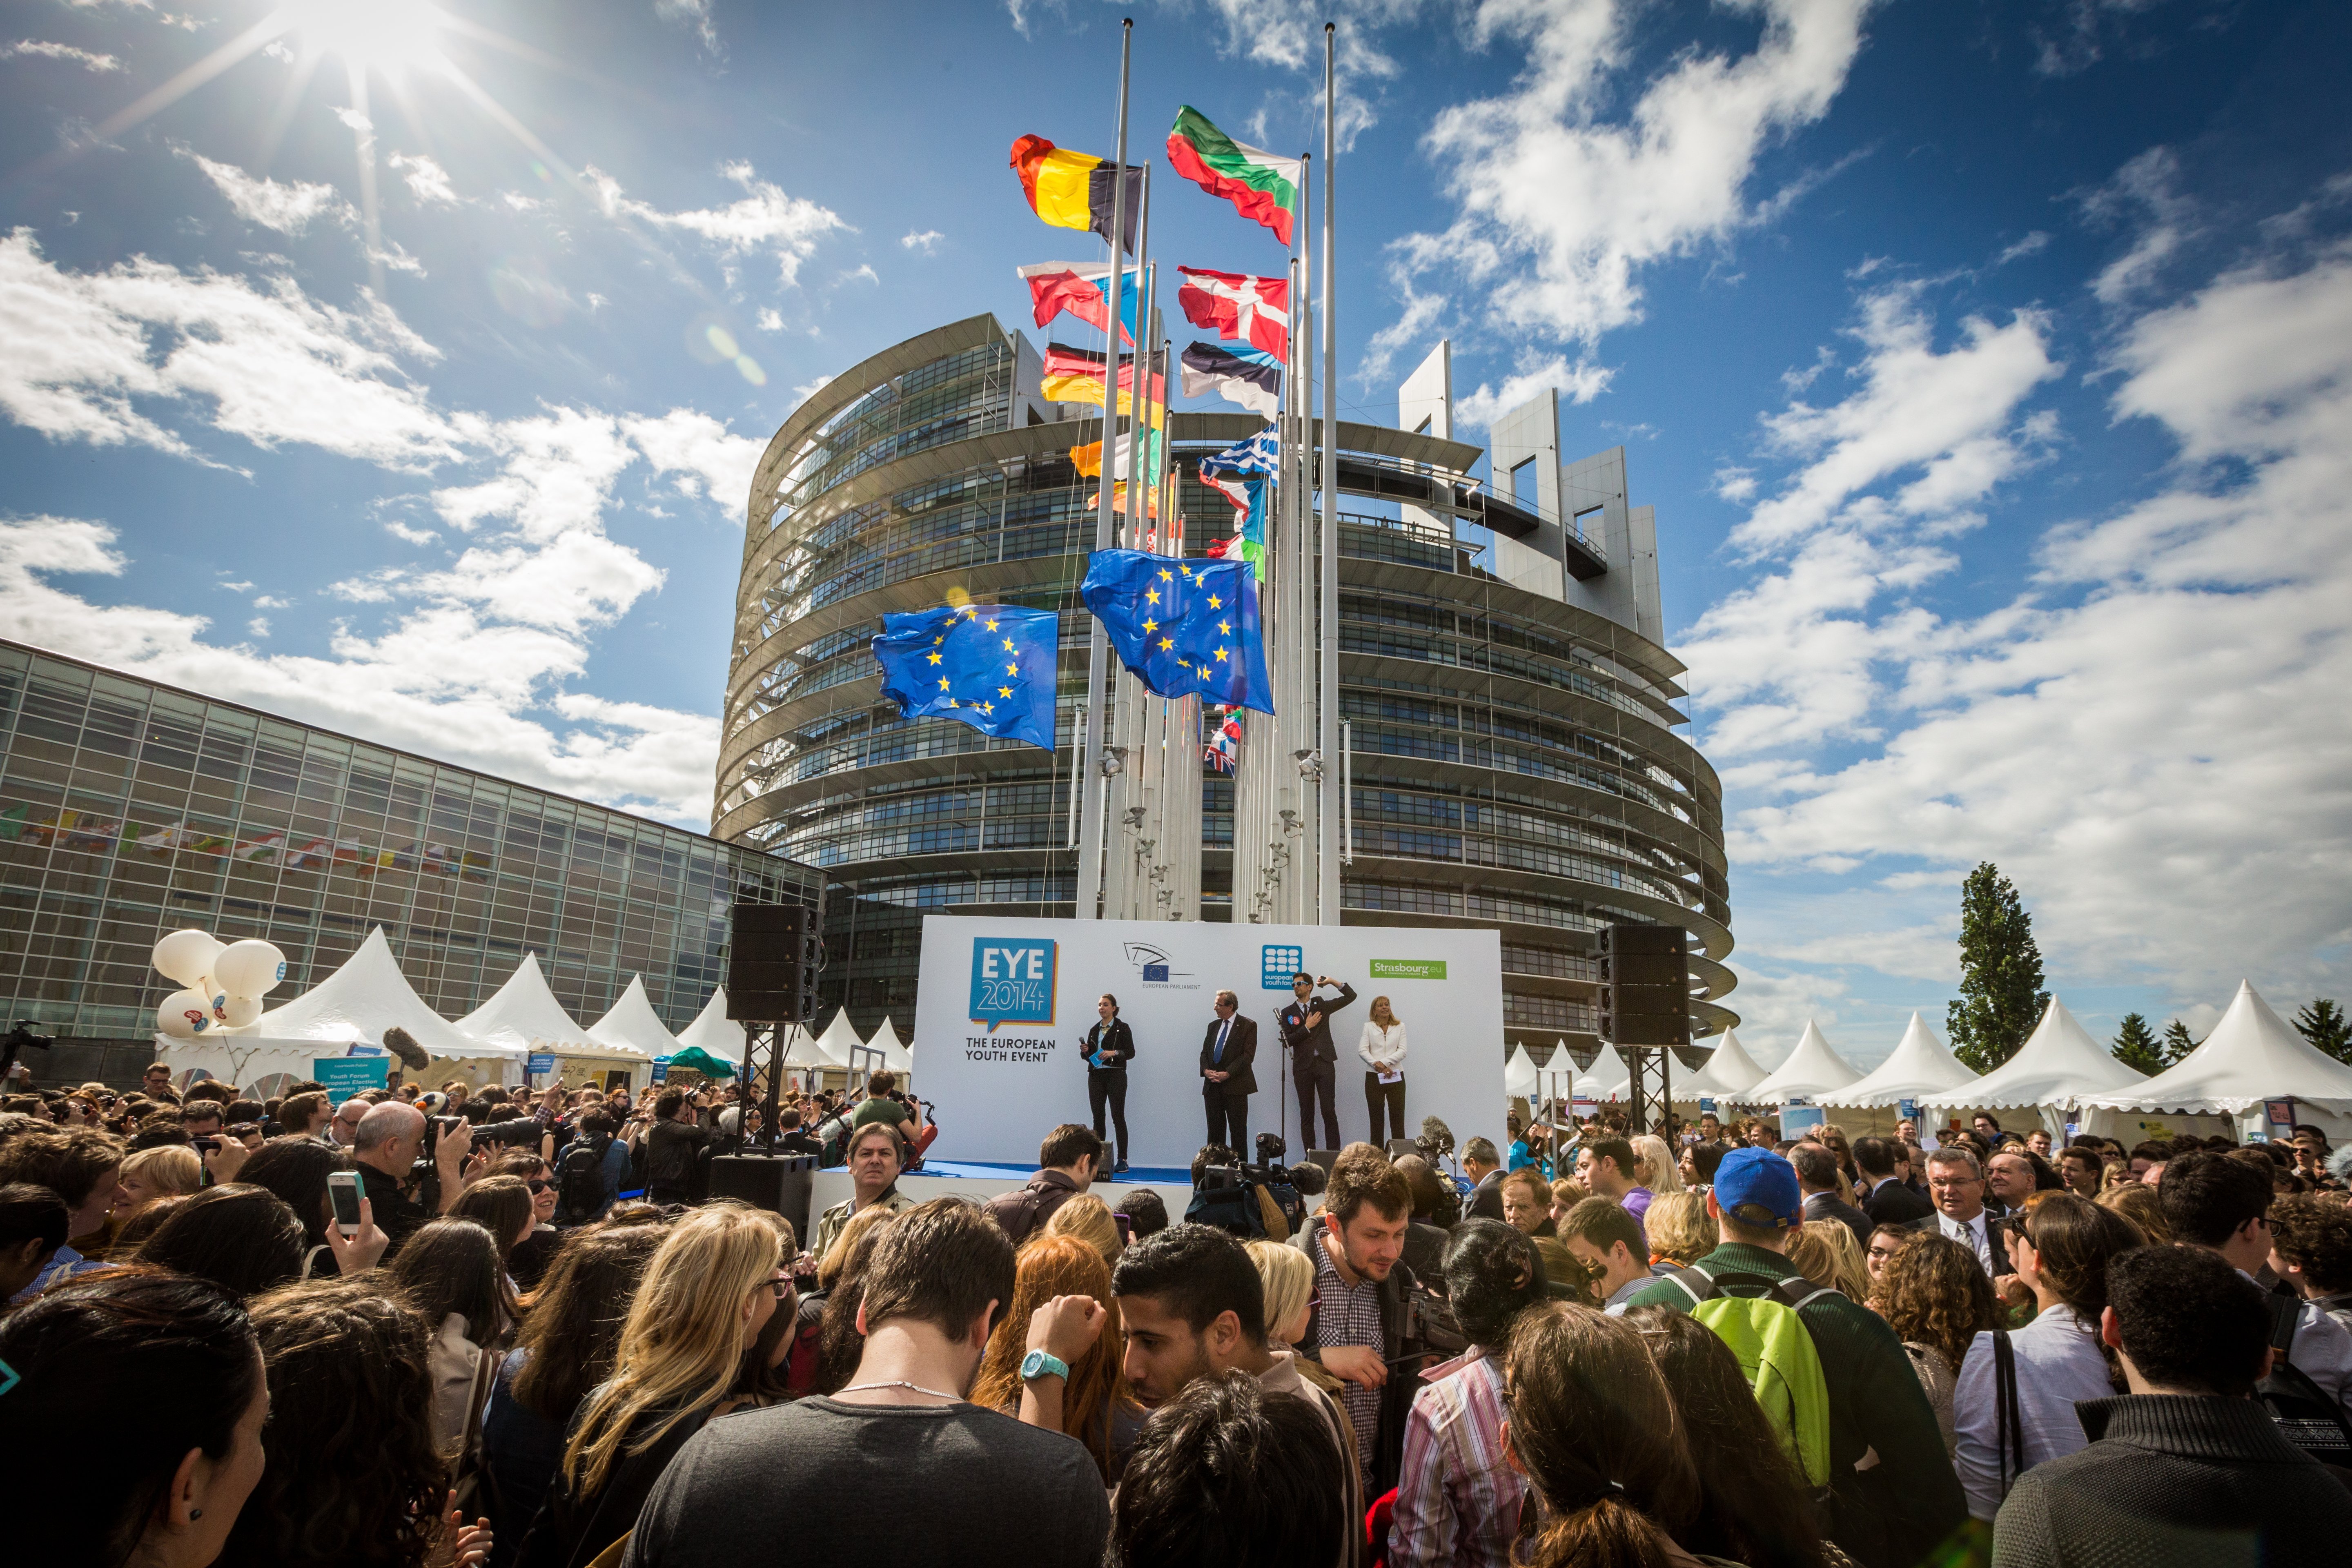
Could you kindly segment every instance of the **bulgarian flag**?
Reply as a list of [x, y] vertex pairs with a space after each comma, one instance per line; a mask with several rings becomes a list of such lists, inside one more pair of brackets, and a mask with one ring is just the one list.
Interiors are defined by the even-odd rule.
[[[1053, 226], [1091, 231], [1109, 239], [1118, 169], [1111, 161], [1060, 148], [1042, 136], [1024, 135], [1012, 144], [1009, 162], [1020, 179], [1029, 204], [1041, 220]], [[1121, 219], [1127, 251], [1133, 252], [1142, 191], [1142, 170], [1133, 166], [1127, 171], [1127, 187]]]
[[1270, 228], [1286, 246], [1291, 243], [1294, 220], [1300, 205], [1303, 162], [1283, 158], [1234, 142], [1195, 109], [1181, 105], [1167, 142], [1174, 170], [1212, 195], [1231, 201], [1242, 216]]

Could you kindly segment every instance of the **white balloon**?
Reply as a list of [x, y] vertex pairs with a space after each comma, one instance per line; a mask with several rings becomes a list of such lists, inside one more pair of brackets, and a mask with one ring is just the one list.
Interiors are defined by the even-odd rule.
[[272, 943], [258, 939], [245, 939], [227, 945], [212, 963], [210, 974], [231, 996], [264, 997], [283, 980], [287, 968], [284, 953]]
[[224, 945], [199, 928], [184, 928], [159, 939], [152, 951], [152, 961], [156, 971], [184, 986], [194, 986], [210, 973], [215, 960], [225, 951]]
[[263, 1001], [259, 997], [231, 994], [225, 997], [225, 1005], [219, 1011], [220, 1021], [230, 1028], [241, 1028], [248, 1026], [257, 1021], [263, 1010]]
[[211, 999], [195, 989], [184, 989], [170, 995], [158, 1007], [156, 1016], [159, 1031], [176, 1038], [192, 1038], [214, 1026]]

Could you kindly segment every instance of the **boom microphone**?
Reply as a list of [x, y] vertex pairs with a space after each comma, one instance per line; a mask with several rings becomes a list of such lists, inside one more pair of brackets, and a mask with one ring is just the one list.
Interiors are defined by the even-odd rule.
[[383, 1033], [383, 1043], [409, 1070], [421, 1072], [428, 1068], [431, 1059], [428, 1053], [403, 1028], [394, 1026]]

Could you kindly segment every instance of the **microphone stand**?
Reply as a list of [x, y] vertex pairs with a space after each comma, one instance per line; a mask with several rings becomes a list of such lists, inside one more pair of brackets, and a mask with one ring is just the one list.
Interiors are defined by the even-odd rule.
[[[1273, 1016], [1282, 1060], [1282, 1077], [1288, 1080], [1291, 1048], [1286, 1029], [1283, 1024], [1281, 1010], [1277, 1009]], [[1278, 1086], [1277, 1100], [1278, 1134], [1284, 1142], [1286, 1158], [1287, 1151], [1286, 1126], [1286, 1085]]]

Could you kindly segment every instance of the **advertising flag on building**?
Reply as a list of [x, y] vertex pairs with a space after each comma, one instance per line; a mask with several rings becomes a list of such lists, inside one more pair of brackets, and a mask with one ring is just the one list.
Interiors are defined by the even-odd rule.
[[1246, 563], [1237, 561], [1188, 562], [1138, 551], [1105, 550], [1092, 552], [1080, 593], [1125, 665], [1156, 695], [1171, 698], [1197, 695], [1203, 700], [1273, 712], [1272, 687], [1265, 668], [1255, 578]]
[[1054, 610], [968, 604], [884, 616], [885, 629], [870, 645], [882, 668], [882, 696], [897, 702], [901, 719], [934, 715], [955, 720], [992, 736], [1023, 740], [1047, 751], [1055, 750], [1055, 702], [1059, 617]]
[[[1117, 168], [1111, 161], [1059, 148], [1042, 136], [1024, 135], [1012, 144], [1009, 162], [1020, 179], [1030, 205], [1042, 221], [1058, 226], [1090, 231], [1109, 239]], [[1126, 172], [1126, 197], [1121, 213], [1126, 251], [1133, 253], [1143, 189], [1142, 170], [1132, 165]]]
[[[1040, 395], [1048, 401], [1087, 404], [1101, 406], [1106, 353], [1051, 342], [1045, 356]], [[1119, 385], [1117, 411], [1130, 416], [1135, 367], [1132, 359], [1122, 359], [1118, 371]], [[1147, 389], [1152, 426], [1161, 426], [1165, 411], [1164, 374], [1152, 375]]]
[[[1035, 324], [1044, 328], [1065, 312], [1108, 332], [1110, 319], [1108, 263], [1050, 262], [1022, 267], [1016, 270], [1031, 289]], [[1125, 267], [1119, 315], [1122, 342], [1132, 345], [1139, 310], [1138, 268]]]
[[1178, 291], [1178, 304], [1194, 326], [1214, 329], [1230, 341], [1247, 342], [1282, 363], [1288, 355], [1288, 279], [1280, 277], [1260, 277], [1181, 267], [1177, 270], [1183, 280]]
[[1300, 205], [1303, 162], [1286, 159], [1234, 142], [1195, 109], [1181, 105], [1167, 142], [1171, 160], [1175, 171], [1213, 195], [1230, 201], [1241, 215], [1270, 229], [1286, 247], [1291, 242], [1294, 221]]
[[1216, 395], [1272, 420], [1277, 413], [1281, 381], [1281, 362], [1274, 355], [1255, 349], [1235, 351], [1196, 341], [1181, 353], [1182, 393], [1190, 398]]

